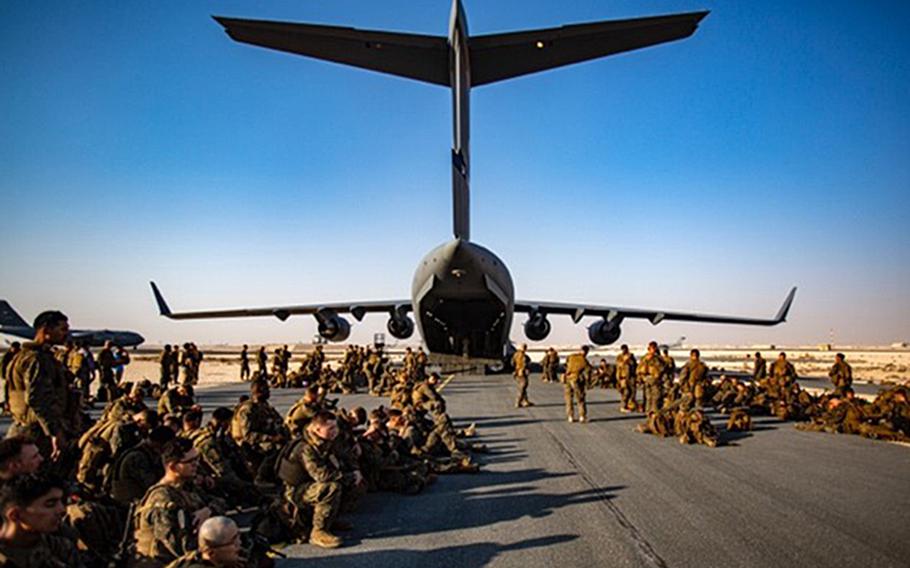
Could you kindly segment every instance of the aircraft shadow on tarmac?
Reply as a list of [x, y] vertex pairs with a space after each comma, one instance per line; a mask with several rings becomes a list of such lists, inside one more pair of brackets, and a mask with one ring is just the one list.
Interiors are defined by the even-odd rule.
[[341, 555], [292, 559], [284, 560], [281, 565], [285, 567], [314, 567], [321, 568], [363, 566], [394, 566], [398, 568], [414, 567], [469, 566], [480, 566], [485, 565], [504, 552], [546, 547], [575, 541], [579, 536], [564, 534], [528, 539], [506, 545], [489, 542], [434, 548], [427, 550], [393, 549], [340, 554]]
[[[552, 514], [555, 510], [567, 507], [612, 499], [614, 492], [621, 490], [625, 486], [610, 486], [560, 494], [536, 492], [538, 482], [555, 478], [578, 475], [574, 473], [555, 473], [535, 468], [505, 472], [485, 471], [476, 475], [448, 476], [444, 483], [439, 483], [432, 488], [434, 504], [443, 507], [412, 506], [397, 508], [394, 515], [384, 514], [382, 523], [366, 523], [373, 528], [367, 538], [372, 539], [414, 536], [422, 534], [464, 530], [517, 520], [524, 517], [541, 518]], [[376, 503], [377, 509], [390, 504], [388, 498]], [[380, 511], [373, 511], [365, 516], [377, 515]]]

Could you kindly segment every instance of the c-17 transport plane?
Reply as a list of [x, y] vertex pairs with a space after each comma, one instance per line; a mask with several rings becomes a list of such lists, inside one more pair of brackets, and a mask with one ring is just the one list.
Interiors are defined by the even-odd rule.
[[320, 335], [330, 341], [345, 341], [350, 334], [350, 323], [339, 314], [348, 313], [360, 322], [366, 313], [389, 313], [388, 330], [395, 338], [408, 339], [417, 328], [430, 353], [501, 361], [510, 345], [509, 333], [514, 312], [528, 313], [524, 334], [533, 341], [545, 340], [551, 329], [548, 315], [569, 315], [576, 324], [586, 315], [600, 318], [588, 327], [588, 338], [597, 345], [610, 345], [619, 339], [623, 320], [638, 317], [656, 324], [668, 320], [728, 324], [772, 326], [785, 321], [797, 288], [792, 289], [775, 317], [766, 319], [598, 305], [516, 300], [512, 278], [504, 262], [489, 250], [471, 240], [469, 206], [469, 105], [471, 88], [554, 68], [685, 38], [693, 34], [706, 11], [632, 19], [595, 22], [544, 29], [469, 37], [466, 16], [460, 0], [452, 1], [448, 37], [361, 30], [346, 27], [215, 17], [233, 40], [439, 85], [451, 88], [453, 111], [452, 183], [454, 239], [430, 251], [419, 263], [412, 281], [411, 300], [348, 302], [172, 313], [154, 282], [152, 287], [161, 315], [174, 319], [189, 319], [273, 316], [283, 321], [292, 315], [315, 315]]
[[[69, 337], [76, 341], [85, 342], [90, 347], [102, 347], [108, 340], [115, 345], [123, 347], [136, 347], [145, 341], [143, 336], [133, 331], [113, 330], [80, 330], [74, 329], [70, 331]], [[35, 329], [24, 320], [6, 300], [0, 300], [0, 333], [6, 334], [30, 340], [35, 337]]]

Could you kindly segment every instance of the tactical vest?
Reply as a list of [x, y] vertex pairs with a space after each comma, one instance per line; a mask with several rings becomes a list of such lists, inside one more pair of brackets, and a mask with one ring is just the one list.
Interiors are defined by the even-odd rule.
[[305, 443], [305, 439], [301, 436], [286, 445], [281, 451], [276, 461], [276, 474], [288, 487], [295, 487], [301, 485], [309, 480], [309, 476], [300, 460], [294, 458], [299, 454], [298, 450]]

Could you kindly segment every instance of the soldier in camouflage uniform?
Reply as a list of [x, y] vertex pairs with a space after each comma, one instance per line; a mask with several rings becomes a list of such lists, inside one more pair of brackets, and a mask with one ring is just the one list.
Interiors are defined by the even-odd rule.
[[241, 365], [240, 372], [240, 380], [245, 382], [250, 380], [251, 371], [249, 358], [248, 345], [244, 343], [240, 356], [240, 361]]
[[182, 417], [183, 413], [191, 409], [195, 404], [191, 385], [187, 383], [181, 383], [167, 391], [159, 398], [158, 405], [158, 413], [163, 418], [170, 414], [178, 417]]
[[661, 383], [662, 398], [666, 398], [673, 386], [677, 373], [677, 369], [675, 361], [669, 353], [669, 348], [665, 347], [662, 350], [661, 358], [664, 365], [664, 372]]
[[141, 566], [165, 565], [196, 548], [197, 531], [200, 524], [210, 517], [221, 512], [216, 506], [207, 501], [193, 486], [200, 455], [188, 439], [176, 438], [164, 447], [161, 457], [165, 471], [163, 477], [146, 492], [134, 515], [133, 523], [136, 546], [136, 560]]
[[706, 400], [709, 385], [708, 370], [707, 366], [700, 360], [700, 352], [697, 348], [690, 351], [690, 358], [680, 370], [679, 375], [681, 392], [690, 394], [695, 402], [699, 406], [703, 406]]
[[781, 352], [771, 368], [771, 379], [769, 383], [769, 394], [774, 398], [785, 398], [791, 387], [797, 380], [797, 375], [794, 367], [787, 359], [786, 353]]
[[172, 379], [171, 371], [172, 367], [171, 359], [172, 357], [172, 349], [170, 344], [166, 344], [159, 356], [159, 384], [163, 392], [167, 390]]
[[21, 343], [14, 340], [4, 354], [0, 363], [0, 379], [2, 379], [3, 385], [3, 413], [5, 414], [9, 412], [9, 382], [7, 379], [7, 370], [13, 358], [21, 349]]
[[[215, 484], [214, 490], [218, 495], [223, 496], [232, 503], [253, 504], [261, 497], [253, 482], [253, 477], [236, 442], [230, 436], [230, 429], [233, 413], [229, 408], [219, 407], [213, 411], [212, 418], [206, 426], [186, 431], [181, 435], [190, 440], [199, 452], [201, 461], [201, 468], [204, 473], [211, 476]], [[195, 418], [195, 413], [190, 413], [186, 416]]]
[[365, 480], [359, 470], [345, 472], [342, 468], [342, 458], [334, 453], [334, 441], [338, 435], [338, 426], [335, 415], [323, 410], [311, 420], [302, 436], [290, 444], [279, 460], [278, 473], [285, 486], [285, 497], [298, 511], [297, 515], [312, 508], [312, 528], [309, 534], [309, 543], [324, 548], [336, 548], [342, 544], [342, 540], [331, 532], [341, 508], [350, 508], [366, 490]]
[[153, 429], [149, 434], [148, 438], [144, 439], [137, 445], [128, 449], [115, 459], [111, 465], [106, 483], [110, 488], [110, 496], [116, 501], [125, 507], [144, 496], [146, 491], [164, 475], [164, 469], [161, 460], [161, 454], [164, 447], [174, 439], [175, 435], [172, 429], [165, 426], [160, 426]]
[[542, 372], [542, 381], [546, 383], [557, 382], [559, 363], [559, 353], [551, 346], [546, 352], [541, 362]]
[[273, 470], [274, 459], [281, 448], [288, 440], [289, 433], [280, 414], [269, 404], [270, 390], [268, 383], [256, 380], [251, 384], [250, 399], [243, 403], [235, 410], [231, 425], [231, 436], [240, 447], [251, 471], [256, 472], [257, 478], [264, 479]]
[[235, 522], [226, 516], [216, 516], [206, 520], [199, 526], [198, 549], [187, 553], [169, 564], [166, 568], [243, 568], [247, 566], [252, 568], [256, 565], [252, 563], [244, 556], [239, 530]]
[[620, 411], [625, 413], [635, 409], [636, 404], [635, 361], [634, 356], [631, 354], [627, 345], [623, 344], [615, 360], [617, 386], [621, 399], [621, 406]]
[[853, 380], [852, 367], [845, 361], [845, 357], [843, 353], [837, 353], [835, 357], [835, 362], [828, 374], [835, 388], [835, 394], [843, 395], [847, 389], [851, 388]]
[[580, 352], [573, 353], [567, 358], [564, 385], [564, 393], [567, 418], [568, 422], [575, 422], [575, 401], [577, 400], [579, 411], [579, 422], [587, 422], [586, 388], [592, 368], [587, 358], [589, 346], [583, 345]]
[[527, 348], [526, 344], [522, 344], [513, 356], [512, 362], [514, 370], [513, 375], [516, 381], [518, 393], [515, 408], [534, 406], [529, 400], [527, 392], [529, 382], [528, 377], [530, 360], [526, 353]]
[[754, 363], [752, 377], [755, 382], [764, 381], [767, 377], [767, 364], [760, 352], [755, 352], [754, 357]]
[[70, 422], [72, 398], [70, 394], [67, 372], [53, 355], [52, 347], [65, 341], [69, 331], [68, 319], [61, 312], [47, 311], [38, 315], [34, 323], [35, 337], [34, 342], [26, 342], [10, 362], [7, 369], [8, 399], [13, 420], [7, 435], [25, 435], [34, 439], [44, 455], [52, 461], [58, 460], [63, 454], [68, 438], [72, 435]]
[[645, 409], [647, 413], [658, 411], [662, 405], [662, 379], [665, 373], [664, 361], [662, 360], [658, 351], [658, 347], [656, 341], [651, 341], [648, 345], [648, 351], [639, 364], [636, 371], [637, 377], [644, 387], [645, 393]]
[[2, 523], [0, 530], [0, 565], [18, 568], [35, 568], [56, 567], [83, 568], [83, 563], [72, 541], [57, 534], [63, 525], [65, 510], [65, 486], [60, 480], [40, 475], [24, 475], [11, 482], [0, 487], [0, 516]]

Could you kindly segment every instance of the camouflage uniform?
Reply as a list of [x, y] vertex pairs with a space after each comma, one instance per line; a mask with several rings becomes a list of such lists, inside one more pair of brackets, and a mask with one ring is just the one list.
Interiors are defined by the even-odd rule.
[[214, 477], [219, 493], [227, 497], [232, 503], [243, 502], [248, 502], [258, 496], [258, 491], [252, 483], [252, 477], [246, 466], [240, 449], [231, 437], [224, 432], [218, 431], [210, 424], [204, 427], [185, 433], [184, 437], [190, 440], [199, 452], [202, 468]]
[[569, 420], [574, 422], [575, 412], [575, 401], [577, 400], [579, 411], [579, 417], [581, 421], [587, 421], [586, 386], [592, 368], [584, 352], [572, 353], [567, 359], [564, 390], [566, 413]]
[[354, 484], [353, 474], [342, 471], [342, 459], [335, 453], [333, 441], [320, 439], [306, 430], [302, 437], [295, 439], [282, 454], [278, 464], [278, 475], [285, 485], [285, 497], [297, 510], [296, 516], [312, 508], [312, 530], [329, 532], [335, 519], [342, 508], [352, 508], [363, 491]]
[[680, 370], [679, 374], [680, 382], [680, 387], [682, 392], [691, 394], [695, 401], [699, 406], [703, 405], [706, 397], [709, 383], [707, 366], [699, 359], [694, 360], [690, 359]]
[[636, 403], [636, 386], [634, 374], [635, 367], [634, 356], [630, 353], [621, 353], [617, 355], [615, 363], [617, 384], [621, 399], [621, 405], [623, 410], [633, 410]]
[[656, 412], [661, 408], [662, 394], [661, 386], [662, 378], [665, 372], [664, 367], [664, 363], [659, 354], [655, 352], [646, 354], [638, 365], [636, 372], [639, 379], [643, 383], [645, 391], [646, 412]]
[[158, 404], [158, 413], [162, 418], [167, 415], [172, 414], [180, 417], [195, 404], [192, 396], [180, 394], [177, 390], [177, 386], [165, 392], [159, 399]]
[[852, 371], [852, 367], [844, 361], [840, 360], [833, 365], [828, 374], [835, 388], [835, 392], [839, 394], [844, 394], [847, 389], [852, 387], [853, 378]]
[[208, 506], [207, 501], [188, 484], [182, 486], [159, 483], [149, 488], [135, 512], [134, 523], [137, 559], [147, 562], [151, 561], [164, 565], [196, 548], [196, 531], [193, 525], [195, 512]]
[[67, 373], [64, 368], [54, 356], [50, 346], [44, 346], [31, 342], [26, 342], [10, 363], [7, 370], [9, 405], [13, 420], [13, 424], [8, 431], [8, 436], [23, 435], [33, 438], [44, 456], [51, 455], [51, 437], [56, 436], [65, 438], [70, 432], [71, 401]]
[[113, 499], [122, 505], [127, 506], [132, 502], [142, 498], [148, 489], [156, 483], [164, 474], [164, 470], [159, 450], [151, 446], [148, 440], [144, 440], [136, 446], [127, 450], [116, 459], [111, 466], [110, 475], [110, 494]]
[[0, 566], [16, 568], [83, 568], [84, 565], [73, 542], [61, 536], [45, 534], [41, 534], [38, 540], [34, 545], [27, 547], [14, 547], [0, 544]]
[[517, 383], [518, 393], [516, 403], [516, 407], [524, 407], [531, 406], [527, 393], [528, 385], [528, 378], [529, 372], [528, 367], [530, 360], [525, 351], [519, 350], [513, 356], [514, 377]]

